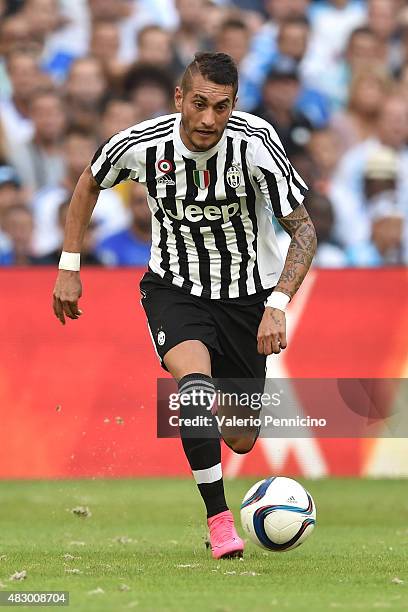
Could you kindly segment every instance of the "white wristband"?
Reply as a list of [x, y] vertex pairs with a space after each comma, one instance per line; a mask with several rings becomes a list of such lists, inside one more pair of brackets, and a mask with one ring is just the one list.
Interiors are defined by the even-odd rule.
[[273, 291], [271, 295], [267, 298], [266, 303], [266, 307], [276, 308], [280, 310], [285, 311], [286, 308], [291, 298], [284, 293], [277, 291]]
[[59, 269], [61, 270], [76, 271], [80, 271], [80, 253], [74, 253], [62, 251], [59, 263]]

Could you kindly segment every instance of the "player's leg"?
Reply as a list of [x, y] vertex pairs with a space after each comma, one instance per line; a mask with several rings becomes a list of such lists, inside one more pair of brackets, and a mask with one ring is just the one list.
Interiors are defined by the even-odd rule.
[[[183, 448], [207, 510], [207, 515], [210, 532], [213, 556], [217, 558], [242, 554], [243, 543], [236, 533], [232, 516], [226, 503], [221, 468], [221, 451], [219, 433], [209, 409], [215, 390], [211, 375], [211, 362], [209, 348], [215, 351], [219, 349], [213, 322], [207, 311], [203, 310], [199, 299], [171, 288], [156, 284], [150, 278], [148, 282], [142, 282], [141, 287], [143, 295], [142, 304], [147, 314], [151, 335], [162, 364], [178, 382], [179, 393], [184, 397], [180, 411], [180, 418], [192, 416], [193, 410], [210, 418], [211, 424], [201, 432], [196, 428], [180, 427]], [[203, 405], [197, 405], [197, 397], [202, 400]]]
[[226, 444], [235, 452], [241, 454], [249, 452], [253, 447], [260, 433], [258, 422], [260, 418], [260, 411], [247, 406], [240, 406], [232, 400], [228, 401], [228, 396], [239, 396], [245, 393], [257, 400], [263, 392], [266, 367], [266, 357], [257, 352], [257, 331], [264, 312], [264, 302], [260, 302], [246, 306], [221, 303], [217, 304], [215, 318], [217, 326], [217, 337], [220, 343], [223, 354], [222, 359], [218, 354], [214, 355], [213, 364], [213, 373], [217, 381], [217, 387], [221, 393], [225, 392], [227, 397], [218, 408], [220, 417], [225, 416], [225, 423], [229, 417], [235, 416], [239, 419], [243, 419], [246, 424], [241, 427], [221, 427], [221, 434]]
[[[237, 454], [245, 454], [251, 451], [259, 437], [260, 427], [255, 421], [260, 418], [260, 414], [253, 412], [250, 408], [240, 406], [233, 400], [226, 398], [218, 408], [218, 415], [220, 420], [224, 419], [224, 423], [229, 423], [231, 419], [235, 417], [236, 422], [243, 421], [246, 425], [220, 425], [219, 431], [226, 445]], [[249, 392], [247, 386], [238, 387], [230, 385], [219, 385], [220, 394], [225, 393], [228, 397], [232, 394], [240, 394]]]
[[178, 382], [185, 376], [194, 372], [198, 372], [211, 378], [211, 357], [207, 346], [200, 340], [187, 340], [179, 343], [168, 351], [166, 353], [163, 360], [167, 369]]
[[[196, 340], [189, 340], [180, 343], [168, 351], [164, 356], [164, 361], [166, 368], [178, 382], [179, 395], [183, 397], [180, 409], [180, 434], [184, 451], [189, 462], [194, 477], [206, 507], [208, 518], [228, 509], [225, 499], [221, 466], [221, 451], [218, 431], [210, 409], [214, 399], [215, 389], [211, 376], [211, 360], [209, 350], [203, 342]], [[203, 416], [210, 419], [211, 424], [205, 427], [187, 426], [183, 424], [184, 419]]]
[[164, 357], [164, 362], [168, 370], [178, 382], [179, 394], [183, 399], [180, 408], [180, 419], [202, 416], [211, 419], [211, 426], [206, 426], [201, 430], [196, 426], [180, 425], [180, 433], [184, 451], [189, 462], [193, 475], [206, 507], [212, 553], [215, 558], [223, 558], [242, 555], [243, 543], [236, 532], [232, 514], [229, 510], [225, 498], [221, 461], [221, 449], [218, 429], [210, 409], [214, 400], [215, 388], [211, 375], [211, 359], [207, 346], [199, 340], [183, 341], [171, 349]]

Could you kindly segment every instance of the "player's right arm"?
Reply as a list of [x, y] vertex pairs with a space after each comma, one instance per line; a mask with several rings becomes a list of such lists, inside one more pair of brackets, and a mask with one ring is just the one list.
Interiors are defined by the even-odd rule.
[[[73, 194], [68, 211], [64, 235], [63, 251], [71, 253], [80, 253], [86, 229], [88, 225], [100, 191], [100, 187], [93, 176], [89, 165], [81, 175]], [[78, 306], [78, 301], [82, 293], [82, 286], [79, 272], [59, 269], [53, 295], [53, 309], [56, 316], [64, 326], [65, 324], [65, 316], [75, 320], [82, 314]]]
[[[68, 211], [64, 235], [63, 252], [80, 254], [86, 229], [89, 223], [101, 189], [108, 189], [128, 179], [138, 180], [138, 173], [137, 160], [133, 150], [133, 144], [129, 142], [135, 125], [113, 136], [99, 147], [90, 164], [83, 172], [78, 182], [72, 197]], [[53, 294], [53, 307], [55, 315], [64, 326], [66, 317], [76, 320], [82, 314], [78, 306], [78, 301], [82, 293], [82, 288], [79, 271], [60, 269], [58, 275]]]

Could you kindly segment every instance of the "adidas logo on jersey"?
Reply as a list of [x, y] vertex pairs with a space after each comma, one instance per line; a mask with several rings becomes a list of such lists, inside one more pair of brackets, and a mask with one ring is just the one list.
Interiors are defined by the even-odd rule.
[[157, 184], [161, 184], [167, 186], [175, 186], [175, 181], [165, 174], [157, 180]]

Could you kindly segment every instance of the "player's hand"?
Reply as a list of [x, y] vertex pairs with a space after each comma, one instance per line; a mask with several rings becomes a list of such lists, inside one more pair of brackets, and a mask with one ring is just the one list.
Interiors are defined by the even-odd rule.
[[287, 347], [286, 334], [286, 322], [285, 313], [281, 310], [274, 308], [266, 307], [265, 311], [258, 329], [257, 342], [258, 340], [258, 353], [266, 355], [277, 354]]
[[75, 320], [81, 316], [82, 312], [78, 307], [78, 301], [82, 294], [82, 286], [79, 272], [68, 271], [64, 270], [59, 270], [53, 294], [53, 309], [56, 316], [64, 326], [65, 324], [65, 316]]

